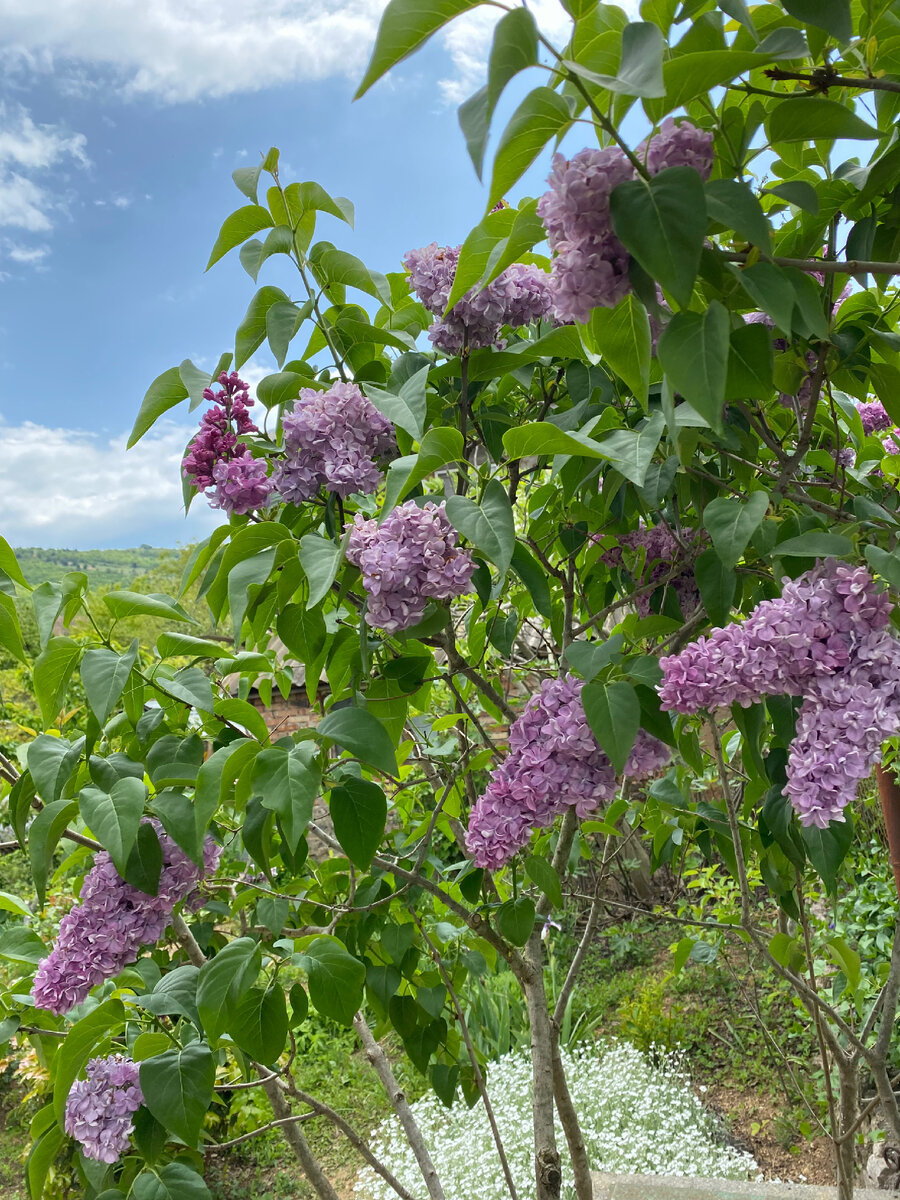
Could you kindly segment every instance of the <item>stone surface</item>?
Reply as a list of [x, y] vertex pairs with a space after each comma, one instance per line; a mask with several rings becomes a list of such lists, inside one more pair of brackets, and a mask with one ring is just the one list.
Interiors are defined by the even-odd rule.
[[[694, 1196], [701, 1200], [827, 1200], [836, 1200], [837, 1190], [832, 1186], [765, 1183], [640, 1175], [632, 1175], [594, 1172], [594, 1200], [691, 1200]], [[855, 1189], [854, 1200], [883, 1200], [891, 1193], [869, 1189]]]

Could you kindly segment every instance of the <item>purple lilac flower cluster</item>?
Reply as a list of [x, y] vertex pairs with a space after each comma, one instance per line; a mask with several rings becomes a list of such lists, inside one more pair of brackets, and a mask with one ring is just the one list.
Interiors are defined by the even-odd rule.
[[203, 397], [213, 405], [202, 417], [199, 431], [190, 444], [182, 463], [182, 473], [201, 491], [207, 491], [211, 507], [242, 514], [266, 505], [271, 489], [264, 460], [253, 458], [247, 445], [237, 439], [242, 435], [258, 431], [248, 414], [249, 387], [236, 373], [222, 372], [218, 381], [221, 390], [205, 389]]
[[283, 417], [285, 458], [274, 469], [271, 483], [283, 500], [296, 504], [312, 499], [323, 486], [343, 497], [354, 493], [367, 494], [376, 490], [381, 478], [376, 460], [390, 454], [396, 447], [392, 425], [354, 383], [336, 383], [323, 393], [309, 388], [301, 389], [292, 411]]
[[[617, 186], [634, 178], [634, 166], [617, 146], [600, 150], [586, 148], [568, 160], [561, 154], [555, 155], [549, 181], [550, 189], [540, 199], [537, 209], [547, 231], [549, 245], [554, 254], [550, 280], [555, 313], [561, 321], [587, 321], [594, 306], [613, 307], [630, 291], [628, 252], [613, 231], [610, 214], [610, 195]], [[664, 123], [658, 135], [642, 146], [650, 175], [672, 166], [691, 166], [708, 179], [713, 163], [712, 136], [683, 121], [679, 126], [670, 118]]]
[[[465, 844], [479, 866], [498, 870], [526, 845], [533, 829], [548, 826], [572, 805], [581, 819], [614, 796], [617, 784], [615, 770], [591, 732], [581, 703], [582, 682], [571, 675], [544, 681], [539, 694], [532, 697], [509, 731], [509, 753], [471, 812]], [[656, 771], [669, 762], [669, 748], [640, 729], [623, 774], [640, 779]]]
[[84, 880], [78, 904], [61, 921], [57, 941], [50, 955], [39, 963], [32, 991], [36, 1006], [60, 1016], [85, 999], [92, 987], [114, 976], [128, 964], [136, 960], [141, 946], [158, 942], [176, 905], [190, 894], [203, 876], [214, 872], [222, 849], [210, 838], [206, 838], [202, 872], [153, 819], [162, 852], [163, 865], [156, 896], [151, 896], [123, 881], [106, 850], [96, 853], [94, 864]]
[[878, 432], [886, 431], [894, 426], [893, 421], [880, 401], [876, 400], [869, 402], [861, 403], [857, 406], [864, 432], [868, 436]]
[[830, 560], [795, 580], [786, 582], [781, 598], [761, 603], [746, 622], [718, 629], [674, 656], [660, 659], [664, 677], [659, 689], [662, 706], [685, 714], [738, 703], [745, 707], [769, 695], [803, 696], [795, 737], [789, 752], [786, 791], [803, 824], [824, 828], [833, 820], [843, 820], [843, 809], [855, 796], [857, 784], [871, 772], [886, 738], [900, 732], [900, 642], [889, 630], [891, 603], [866, 570]]
[[436, 347], [449, 355], [458, 354], [466, 343], [471, 350], [498, 344], [502, 326], [519, 327], [551, 315], [551, 304], [549, 277], [540, 267], [514, 263], [483, 290], [469, 292], [444, 316], [457, 267], [461, 247], [441, 247], [433, 243], [423, 248], [409, 251], [402, 261], [410, 276], [410, 284], [425, 307], [439, 319], [430, 326], [429, 338]]
[[474, 564], [469, 552], [459, 547], [457, 533], [447, 518], [444, 506], [429, 502], [420, 507], [413, 501], [408, 501], [393, 510], [380, 525], [376, 519], [366, 520], [358, 512], [352, 523], [346, 558], [360, 569], [368, 599], [365, 622], [392, 634], [420, 622], [429, 598], [441, 600], [462, 595], [469, 590]]
[[677, 123], [670, 117], [663, 122], [657, 135], [638, 147], [638, 157], [645, 160], [648, 173], [653, 176], [670, 167], [687, 166], [695, 169], [705, 182], [710, 178], [714, 162], [713, 144], [714, 138], [713, 133], [700, 130], [687, 120]]
[[[683, 563], [683, 573], [668, 581], [668, 586], [672, 587], [684, 616], [689, 617], [700, 607], [701, 600], [689, 559], [700, 536], [699, 530], [683, 529], [681, 541], [665, 523], [650, 527], [642, 527], [618, 537], [618, 544], [602, 553], [602, 560], [609, 568], [625, 567], [625, 550], [636, 556], [643, 550], [643, 562], [635, 582], [641, 589], [671, 575], [674, 567]], [[648, 590], [637, 596], [634, 602], [639, 615], [644, 618], [650, 614], [653, 591]]]
[[66, 1133], [79, 1142], [86, 1157], [108, 1164], [115, 1163], [128, 1147], [130, 1136], [134, 1129], [133, 1115], [143, 1102], [138, 1065], [119, 1053], [104, 1058], [99, 1057], [89, 1060], [85, 1070], [86, 1078], [73, 1083], [66, 1102], [64, 1124]]

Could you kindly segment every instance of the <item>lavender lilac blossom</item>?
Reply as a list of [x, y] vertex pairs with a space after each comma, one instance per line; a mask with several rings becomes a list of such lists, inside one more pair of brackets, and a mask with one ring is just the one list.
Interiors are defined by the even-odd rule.
[[[510, 729], [508, 755], [473, 808], [465, 843], [479, 867], [499, 869], [527, 844], [533, 829], [549, 826], [557, 816], [573, 806], [582, 819], [615, 795], [617, 784], [615, 770], [591, 732], [581, 701], [583, 682], [569, 675], [544, 681], [539, 694], [531, 698]], [[653, 773], [669, 762], [669, 748], [640, 729], [623, 774], [637, 778]]]
[[421, 621], [428, 598], [443, 600], [462, 595], [469, 590], [474, 563], [469, 553], [459, 547], [457, 533], [447, 518], [444, 506], [428, 502], [420, 507], [413, 501], [408, 501], [393, 510], [380, 525], [376, 519], [366, 520], [358, 512], [351, 524], [346, 558], [361, 571], [367, 598], [366, 622], [391, 634]]
[[883, 432], [893, 427], [894, 423], [881, 402], [877, 400], [869, 402], [861, 403], [857, 406], [864, 432], [868, 436], [878, 432]]
[[[663, 523], [651, 527], [643, 527], [618, 536], [617, 544], [604, 552], [601, 557], [605, 565], [612, 568], [626, 568], [625, 551], [629, 551], [631, 560], [643, 550], [643, 560], [635, 580], [638, 587], [643, 589], [672, 575], [674, 568], [683, 564], [683, 573], [668, 579], [668, 584], [674, 591], [683, 615], [688, 618], [699, 608], [701, 601], [689, 559], [696, 550], [696, 543], [700, 535], [698, 531], [690, 529], [682, 531], [683, 542]], [[652, 590], [646, 590], [635, 597], [634, 603], [639, 616], [645, 617], [651, 614]]]
[[182, 463], [182, 473], [201, 491], [212, 493], [209, 497], [211, 506], [232, 513], [244, 514], [267, 503], [271, 486], [266, 477], [265, 461], [253, 459], [248, 446], [237, 439], [242, 435], [258, 431], [248, 414], [249, 387], [236, 373], [222, 372], [219, 377], [220, 390], [205, 389], [203, 395], [213, 406], [204, 413], [198, 433], [191, 442]]
[[659, 132], [639, 149], [638, 156], [642, 157], [641, 151], [645, 151], [647, 170], [652, 177], [665, 169], [681, 166], [692, 167], [706, 182], [710, 177], [714, 161], [713, 145], [714, 137], [712, 133], [699, 129], [688, 121], [677, 123], [670, 117], [663, 122]]
[[761, 603], [746, 622], [721, 628], [675, 655], [660, 659], [664, 679], [658, 689], [663, 707], [687, 714], [737, 703], [745, 707], [769, 695], [803, 696], [796, 732], [789, 751], [786, 791], [803, 824], [824, 828], [833, 820], [843, 820], [843, 809], [855, 796], [857, 783], [868, 776], [880, 756], [884, 740], [900, 731], [900, 643], [889, 630], [891, 603], [886, 593], [877, 590], [872, 576], [864, 569], [829, 560], [795, 580], [786, 582], [781, 598]]
[[296, 504], [312, 499], [324, 487], [344, 498], [354, 493], [369, 494], [378, 488], [381, 477], [376, 461], [396, 450], [393, 427], [354, 383], [336, 383], [323, 393], [309, 388], [301, 389], [292, 411], [283, 417], [285, 458], [273, 470], [272, 484], [283, 500]]
[[130, 1136], [134, 1129], [133, 1115], [143, 1102], [138, 1065], [120, 1054], [90, 1059], [85, 1070], [86, 1078], [73, 1083], [66, 1101], [64, 1124], [66, 1132], [80, 1143], [85, 1157], [109, 1164], [115, 1163], [128, 1148]]
[[438, 318], [429, 329], [429, 338], [436, 347], [449, 355], [459, 354], [465, 344], [469, 349], [484, 348], [498, 343], [502, 326], [519, 327], [549, 316], [552, 308], [549, 275], [539, 267], [514, 263], [484, 289], [467, 293], [444, 315], [458, 264], [461, 247], [442, 247], [432, 243], [423, 248], [409, 251], [402, 261], [410, 276], [410, 284], [425, 307]]
[[548, 181], [550, 188], [538, 202], [538, 214], [546, 227], [549, 246], [554, 253], [550, 283], [555, 313], [560, 320], [586, 322], [594, 306], [614, 307], [631, 289], [628, 273], [629, 257], [627, 250], [612, 230], [609, 199], [614, 188], [634, 177], [634, 167], [621, 150], [611, 147], [601, 150], [586, 148], [568, 160], [561, 154], [556, 154]]
[[203, 876], [214, 872], [222, 849], [209, 837], [205, 840], [202, 871], [153, 820], [160, 844], [163, 864], [156, 896], [150, 896], [122, 880], [107, 851], [98, 852], [82, 886], [79, 902], [61, 921], [58, 938], [51, 954], [39, 963], [32, 991], [36, 1006], [60, 1016], [85, 1000], [92, 987], [118, 974], [127, 964], [136, 961], [141, 945], [155, 944], [164, 932], [175, 905], [190, 895]]
[[[554, 257], [551, 270], [551, 288], [555, 313], [561, 321], [587, 322], [594, 307], [614, 307], [631, 290], [628, 252], [613, 230], [610, 212], [610, 195], [615, 188], [635, 177], [634, 165], [619, 147], [608, 147], [601, 150], [586, 148], [567, 160], [561, 153], [554, 156], [548, 191], [540, 199], [538, 207]], [[713, 165], [713, 136], [685, 121], [677, 125], [670, 117], [663, 125], [659, 133], [642, 146], [650, 175], [672, 166], [690, 166], [707, 180]]]

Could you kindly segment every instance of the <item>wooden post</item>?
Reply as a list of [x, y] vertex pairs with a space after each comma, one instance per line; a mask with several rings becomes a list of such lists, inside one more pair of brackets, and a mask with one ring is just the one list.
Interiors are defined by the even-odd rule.
[[898, 897], [900, 897], [900, 785], [892, 772], [883, 770], [881, 766], [877, 766], [876, 771], [891, 861]]

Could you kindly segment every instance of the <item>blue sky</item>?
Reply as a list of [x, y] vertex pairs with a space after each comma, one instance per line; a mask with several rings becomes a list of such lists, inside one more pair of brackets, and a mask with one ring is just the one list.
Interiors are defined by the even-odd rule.
[[[144, 391], [156, 374], [187, 357], [210, 366], [228, 348], [254, 288], [234, 255], [203, 274], [222, 217], [244, 202], [229, 178], [233, 167], [254, 163], [271, 143], [281, 147], [284, 179], [313, 179], [356, 203], [356, 232], [325, 221], [320, 231], [382, 271], [397, 270], [404, 250], [432, 241], [456, 243], [481, 216], [486, 196], [469, 163], [456, 119], [456, 102], [483, 83], [493, 9], [468, 15], [356, 103], [350, 101], [373, 40], [382, 0], [73, 0], [0, 0], [0, 438], [0, 532], [14, 545], [97, 547], [183, 543], [207, 532], [218, 518], [198, 504], [187, 523], [181, 511], [178, 461], [192, 427], [186, 410], [176, 410], [140, 447], [126, 454], [123, 445]], [[557, 0], [540, 0], [533, 8], [547, 32], [562, 39], [567, 19]], [[549, 163], [540, 161], [518, 192], [538, 192]], [[262, 350], [245, 372], [256, 380], [274, 366]]]

